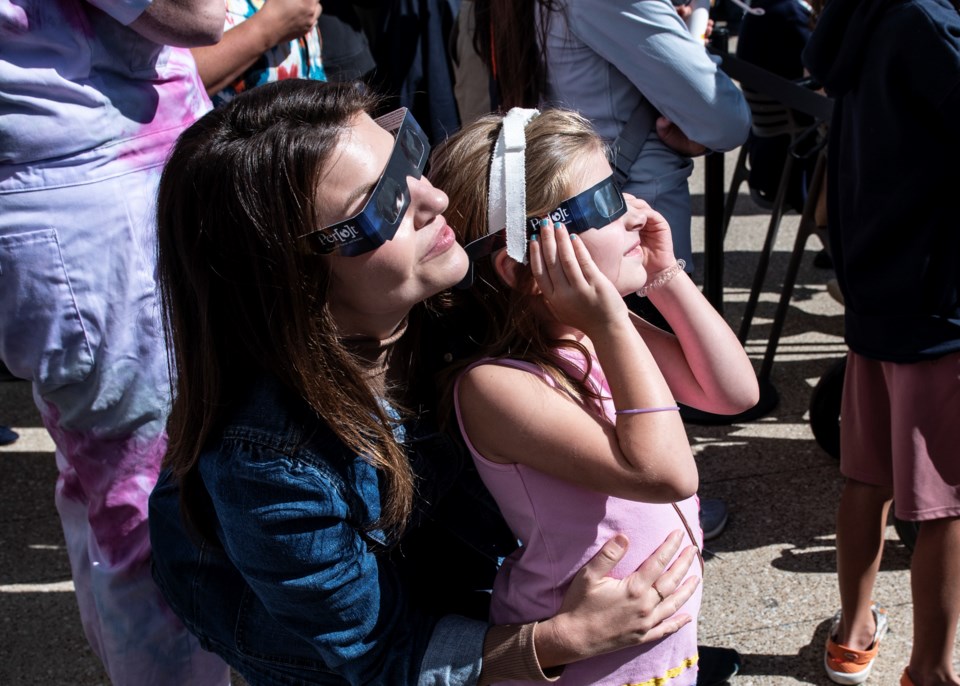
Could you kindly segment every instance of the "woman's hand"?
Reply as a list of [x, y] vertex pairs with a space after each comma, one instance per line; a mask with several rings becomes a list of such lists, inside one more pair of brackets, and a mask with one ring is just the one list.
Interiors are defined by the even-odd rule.
[[575, 235], [571, 235], [562, 224], [555, 226], [545, 221], [536, 240], [530, 242], [530, 263], [532, 274], [545, 299], [547, 305], [558, 321], [591, 335], [615, 323], [629, 322], [627, 307], [615, 286], [597, 266], [583, 242]]
[[694, 592], [699, 583], [699, 577], [684, 578], [694, 558], [695, 550], [690, 545], [670, 564], [684, 538], [683, 532], [675, 531], [637, 570], [622, 580], [607, 576], [625, 554], [628, 542], [622, 534], [610, 539], [593, 558], [577, 574], [566, 592], [559, 612], [552, 618], [539, 623], [534, 636], [538, 660], [543, 668], [549, 668], [627, 647], [655, 641], [674, 633], [693, 619], [688, 614], [676, 614]]
[[676, 261], [673, 249], [671, 228], [663, 215], [653, 209], [647, 202], [627, 193], [623, 193], [628, 207], [628, 212], [624, 219], [628, 226], [639, 227], [639, 235], [644, 252], [644, 267], [648, 274], [648, 278], [652, 277], [658, 273], [675, 265]]

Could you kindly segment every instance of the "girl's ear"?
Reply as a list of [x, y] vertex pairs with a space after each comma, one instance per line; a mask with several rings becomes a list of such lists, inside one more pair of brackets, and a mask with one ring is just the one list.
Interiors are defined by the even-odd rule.
[[495, 271], [503, 283], [515, 290], [520, 288], [522, 283], [528, 281], [534, 294], [539, 293], [539, 288], [531, 277], [529, 280], [523, 279], [529, 269], [527, 265], [522, 264], [516, 261], [508, 255], [506, 249], [501, 249], [494, 254], [492, 259]]
[[506, 249], [499, 249], [493, 256], [493, 263], [495, 271], [503, 283], [514, 289], [517, 287], [519, 280], [518, 268], [522, 266], [508, 255]]

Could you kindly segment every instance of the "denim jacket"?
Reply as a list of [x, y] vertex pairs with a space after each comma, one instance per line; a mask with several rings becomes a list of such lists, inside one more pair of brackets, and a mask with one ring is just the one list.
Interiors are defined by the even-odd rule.
[[[381, 531], [362, 531], [380, 515], [378, 472], [366, 461], [348, 449], [300, 400], [287, 394], [273, 381], [260, 380], [223, 431], [202, 453], [198, 469], [208, 493], [219, 545], [199, 541], [185, 529], [180, 517], [178, 486], [164, 470], [149, 502], [154, 575], [170, 606], [207, 649], [220, 655], [251, 684], [473, 684], [479, 675], [482, 644], [487, 627], [482, 589], [490, 589], [497, 562], [513, 543], [487, 495], [469, 473], [455, 442], [442, 435], [398, 422], [393, 432], [407, 447], [418, 478], [418, 503], [410, 532], [397, 546], [387, 546]], [[454, 611], [472, 613], [474, 618], [447, 613]]]

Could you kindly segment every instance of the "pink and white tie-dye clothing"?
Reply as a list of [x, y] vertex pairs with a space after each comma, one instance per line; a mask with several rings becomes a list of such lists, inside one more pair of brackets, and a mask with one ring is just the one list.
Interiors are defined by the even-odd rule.
[[7, 193], [18, 186], [49, 187], [52, 180], [23, 178], [18, 185], [10, 176], [20, 170], [7, 164], [49, 168], [88, 166], [91, 179], [162, 163], [167, 149], [179, 132], [210, 107], [189, 51], [157, 45], [125, 26], [150, 5], [150, 0], [15, 0], [0, 0], [0, 165], [0, 188]]
[[[218, 107], [230, 101], [240, 93], [256, 86], [281, 80], [295, 78], [326, 81], [322, 60], [322, 42], [318, 27], [314, 25], [304, 36], [275, 46], [265, 52], [233, 83], [212, 96], [213, 104]], [[226, 0], [226, 14], [225, 31], [229, 31], [263, 9], [266, 0]]]
[[177, 134], [210, 107], [189, 52], [153, 44], [126, 27], [149, 5], [149, 0], [0, 0], [0, 357], [13, 373], [33, 382], [35, 401], [55, 442], [59, 475], [56, 492], [84, 630], [114, 684], [227, 684], [230, 676], [220, 659], [204, 651], [167, 608], [151, 577], [146, 507], [166, 446], [164, 426], [169, 404], [169, 380], [156, 294], [154, 203], [161, 167]]

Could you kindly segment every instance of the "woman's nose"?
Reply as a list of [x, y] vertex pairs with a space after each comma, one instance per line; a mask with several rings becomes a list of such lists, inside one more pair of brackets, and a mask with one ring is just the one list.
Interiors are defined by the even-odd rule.
[[449, 204], [449, 198], [443, 191], [433, 186], [424, 175], [417, 179], [409, 178], [409, 187], [411, 199], [410, 205], [414, 213], [415, 228], [419, 228], [429, 223], [438, 215], [445, 211]]

